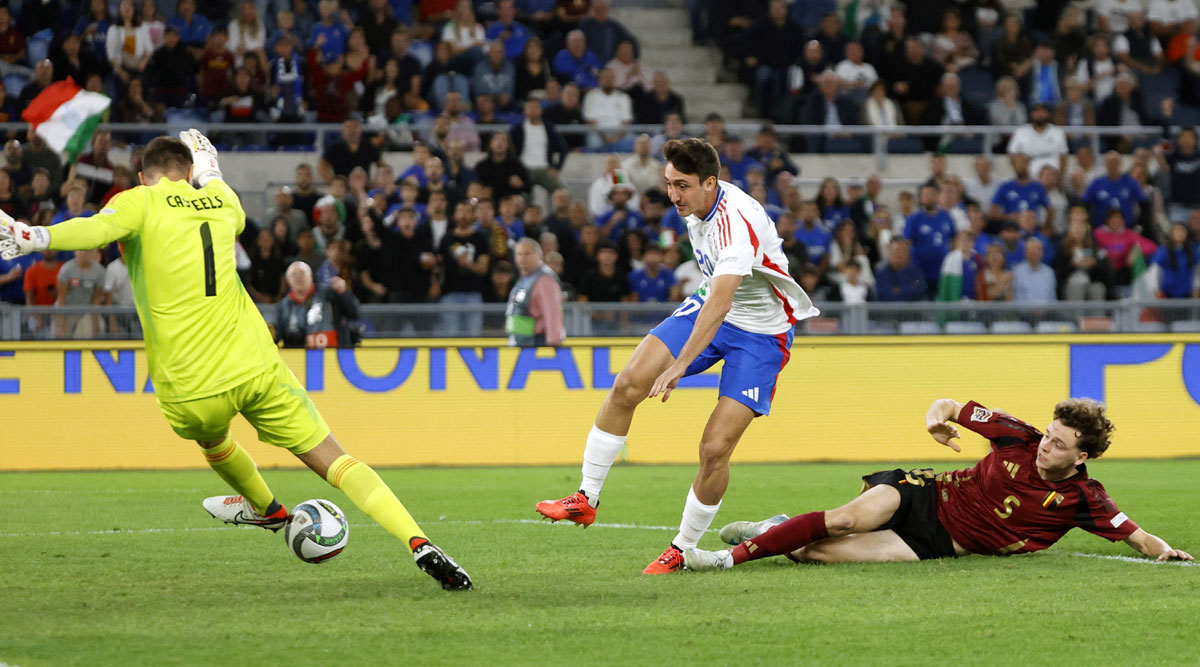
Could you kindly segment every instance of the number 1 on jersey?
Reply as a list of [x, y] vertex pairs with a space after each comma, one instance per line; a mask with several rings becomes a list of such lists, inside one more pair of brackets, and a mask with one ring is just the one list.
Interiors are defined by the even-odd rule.
[[203, 247], [204, 259], [205, 285], [205, 296], [210, 297], [216, 296], [216, 283], [214, 254], [212, 237], [209, 222], [205, 221], [199, 229]]

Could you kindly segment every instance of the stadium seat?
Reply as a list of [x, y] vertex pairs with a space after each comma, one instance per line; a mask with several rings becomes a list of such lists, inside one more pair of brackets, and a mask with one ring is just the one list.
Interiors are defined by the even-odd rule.
[[1066, 321], [1053, 321], [1048, 320], [1038, 322], [1035, 328], [1035, 332], [1041, 334], [1066, 333], [1074, 333], [1078, 330], [1074, 323]]
[[975, 335], [988, 333], [986, 325], [982, 322], [970, 321], [953, 321], [945, 323], [945, 334], [966, 335]]
[[1170, 323], [1170, 331], [1178, 333], [1200, 333], [1200, 320], [1181, 320]]
[[1113, 328], [1113, 323], [1110, 317], [1104, 316], [1085, 316], [1080, 318], [1079, 328], [1081, 332], [1090, 333], [1102, 333], [1111, 332]]
[[1156, 321], [1138, 321], [1133, 323], [1131, 328], [1133, 332], [1140, 333], [1160, 333], [1164, 332], [1168, 329], [1164, 323]]
[[1033, 328], [1028, 322], [1020, 321], [999, 321], [991, 324], [990, 329], [992, 334], [1027, 334], [1033, 332]]
[[899, 333], [903, 335], [934, 335], [941, 334], [941, 328], [939, 324], [935, 322], [923, 321], [909, 322], [901, 322], [899, 326]]

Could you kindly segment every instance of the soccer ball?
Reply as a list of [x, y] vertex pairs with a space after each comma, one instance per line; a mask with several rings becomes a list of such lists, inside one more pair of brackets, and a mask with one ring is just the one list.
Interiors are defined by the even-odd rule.
[[291, 551], [302, 561], [310, 563], [321, 563], [334, 557], [343, 551], [348, 539], [348, 524], [341, 510], [332, 502], [322, 499], [311, 499], [296, 505], [288, 519], [284, 532], [286, 542]]

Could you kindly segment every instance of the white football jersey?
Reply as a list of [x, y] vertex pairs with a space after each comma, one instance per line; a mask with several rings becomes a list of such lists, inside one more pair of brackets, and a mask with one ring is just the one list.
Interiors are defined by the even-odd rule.
[[702, 299], [707, 296], [708, 285], [715, 276], [726, 275], [744, 276], [725, 321], [741, 329], [754, 333], [774, 335], [790, 330], [796, 321], [820, 314], [809, 297], [787, 272], [788, 260], [781, 248], [782, 241], [773, 222], [760, 204], [733, 184], [719, 180], [717, 198], [711, 210], [703, 217], [691, 214], [686, 220], [694, 254], [705, 280], [695, 294]]

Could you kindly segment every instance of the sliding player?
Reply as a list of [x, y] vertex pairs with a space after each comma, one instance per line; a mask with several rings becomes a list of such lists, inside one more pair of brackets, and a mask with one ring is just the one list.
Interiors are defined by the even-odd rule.
[[827, 563], [920, 560], [976, 554], [1004, 555], [1045, 550], [1075, 526], [1113, 541], [1122, 540], [1141, 553], [1162, 560], [1193, 560], [1191, 555], [1146, 532], [1116, 507], [1099, 481], [1089, 478], [1085, 462], [1099, 457], [1108, 449], [1113, 428], [1101, 403], [1086, 399], [1070, 399], [1055, 405], [1054, 418], [1043, 434], [1029, 424], [971, 402], [964, 405], [945, 398], [934, 402], [926, 416], [927, 429], [936, 441], [959, 451], [955, 422], [990, 439], [993, 450], [972, 469], [934, 474], [929, 470], [891, 470], [864, 476], [864, 493], [839, 509], [788, 518], [781, 516], [759, 522], [736, 522], [722, 528], [721, 538], [737, 547], [715, 552], [692, 549], [685, 556], [689, 570], [722, 569], [768, 556], [786, 555], [797, 561]]
[[643, 400], [662, 394], [664, 403], [681, 378], [704, 371], [724, 359], [717, 404], [705, 427], [700, 446], [700, 467], [686, 500], [679, 532], [668, 548], [644, 570], [644, 574], [663, 574], [683, 568], [683, 551], [694, 547], [717, 513], [729, 480], [729, 460], [745, 429], [755, 417], [769, 414], [778, 374], [789, 359], [795, 321], [818, 314], [807, 295], [787, 272], [787, 261], [774, 225], [758, 202], [730, 183], [718, 181], [719, 157], [712, 145], [697, 139], [670, 141], [665, 145], [667, 192], [678, 213], [688, 221], [688, 233], [706, 282], [671, 315], [645, 337], [615, 381], [586, 440], [580, 490], [564, 499], [538, 502], [536, 511], [555, 521], [565, 519], [587, 526], [594, 522], [601, 489], [610, 468], [625, 443], [635, 409]]
[[418, 566], [448, 590], [470, 589], [468, 574], [427, 538], [402, 504], [369, 466], [344, 453], [301, 385], [283, 362], [264, 321], [236, 275], [234, 241], [245, 227], [245, 214], [235, 193], [223, 182], [213, 147], [196, 129], [180, 133], [181, 141], [163, 136], [146, 146], [139, 186], [116, 195], [94, 218], [70, 220], [50, 228], [29, 226], [0, 213], [0, 255], [7, 259], [43, 250], [85, 250], [121, 241], [144, 334], [149, 369], [161, 411], [178, 435], [198, 442], [208, 463], [239, 495], [208, 498], [202, 504], [210, 514], [228, 523], [254, 525], [276, 531], [285, 525], [289, 513], [273, 496], [251, 458], [228, 434], [232, 418], [239, 412], [257, 429], [260, 440], [289, 450], [310, 468], [344, 493], [361, 509], [409, 547]]

